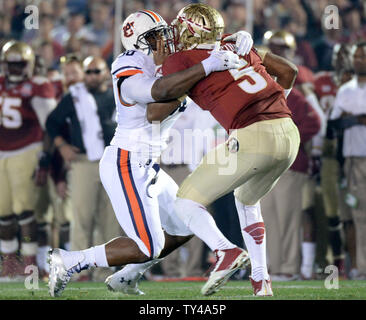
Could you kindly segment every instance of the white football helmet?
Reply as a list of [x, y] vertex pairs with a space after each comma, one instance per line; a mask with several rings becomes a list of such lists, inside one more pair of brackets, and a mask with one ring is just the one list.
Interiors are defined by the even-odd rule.
[[148, 55], [149, 55], [156, 49], [155, 44], [157, 39], [162, 39], [171, 54], [174, 52], [174, 44], [173, 33], [171, 29], [162, 17], [156, 12], [149, 10], [141, 10], [129, 15], [122, 24], [121, 33], [121, 38], [122, 44], [126, 50], [138, 50]]

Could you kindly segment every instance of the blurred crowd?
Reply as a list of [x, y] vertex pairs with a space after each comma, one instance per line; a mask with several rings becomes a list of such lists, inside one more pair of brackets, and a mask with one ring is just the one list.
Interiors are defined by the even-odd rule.
[[[42, 55], [48, 68], [58, 66], [60, 57], [65, 54], [79, 52], [82, 56], [97, 55], [104, 57], [108, 62], [112, 62], [114, 31], [114, 0], [108, 0], [68, 0], [27, 1], [23, 0], [1, 0], [0, 5], [0, 44], [8, 39], [13, 38], [24, 41], [31, 44], [38, 54]], [[299, 63], [305, 65], [314, 71], [331, 69], [330, 57], [333, 46], [337, 43], [353, 43], [366, 38], [365, 20], [366, 16], [366, 2], [361, 0], [324, 0], [320, 1], [302, 0], [261, 0], [254, 1], [253, 36], [256, 44], [262, 44], [265, 31], [282, 29], [292, 33], [295, 37], [298, 44]], [[205, 2], [220, 11], [224, 18], [227, 32], [234, 32], [246, 26], [247, 20], [246, 0], [206, 0]], [[123, 1], [123, 19], [131, 13], [144, 8], [158, 11], [169, 24], [175, 17], [178, 11], [187, 4], [196, 1], [138, 0], [130, 1]], [[39, 9], [39, 29], [25, 29], [23, 22], [27, 15], [23, 9], [29, 4], [35, 4]], [[333, 13], [333, 5], [336, 5], [339, 21], [335, 21], [336, 29], [327, 29], [322, 22], [326, 17], [328, 12]]]
[[[291, 168], [293, 176], [288, 175], [262, 203], [264, 222], [268, 222], [269, 238], [268, 244], [270, 272], [273, 280], [311, 279], [315, 277], [326, 277], [324, 271], [327, 265], [335, 264], [344, 278], [356, 279], [366, 277], [365, 254], [366, 247], [359, 249], [365, 239], [359, 239], [354, 224], [356, 215], [343, 215], [338, 212], [353, 207], [342, 200], [347, 194], [342, 188], [347, 182], [347, 174], [343, 172], [344, 157], [340, 147], [335, 151], [324, 153], [324, 146], [330, 148], [324, 141], [327, 124], [338, 88], [352, 78], [354, 72], [351, 61], [352, 45], [366, 40], [366, 0], [254, 0], [253, 5], [253, 26], [252, 35], [256, 47], [271, 51], [292, 61], [299, 67], [299, 74], [292, 100], [293, 106], [304, 105], [303, 114], [297, 114], [298, 123], [306, 132], [299, 166]], [[40, 74], [47, 76], [54, 86], [56, 102], [61, 101], [69, 86], [83, 79], [83, 73], [91, 75], [99, 68], [81, 63], [87, 57], [99, 57], [110, 66], [114, 58], [114, 0], [41, 0], [37, 1], [17, 0], [0, 0], [0, 48], [11, 39], [21, 40], [30, 45], [37, 56], [36, 66]], [[50, 245], [70, 248], [69, 223], [76, 220], [69, 198], [71, 178], [62, 171], [59, 178], [53, 177], [51, 196], [53, 200], [39, 206], [37, 210], [47, 213], [52, 202], [53, 212], [62, 211], [51, 219], [57, 225], [47, 230], [48, 236], [38, 236], [38, 245], [42, 250], [38, 262], [47, 274], [47, 266], [43, 263], [46, 250]], [[151, 275], [159, 273], [167, 277], [197, 277], [203, 275], [210, 259], [202, 242], [196, 240], [176, 252], [159, 267], [154, 268]], [[232, 195], [228, 195], [213, 204], [210, 209], [223, 232], [232, 242], [243, 246]], [[227, 33], [233, 33], [246, 28], [249, 8], [246, 0], [204, 0], [223, 14]], [[200, 1], [166, 0], [124, 0], [123, 5], [123, 20], [131, 13], [141, 9], [156, 10], [169, 24], [181, 8], [190, 3]], [[163, 168], [179, 183], [193, 170], [184, 160], [175, 163], [163, 162]], [[39, 29], [28, 29], [23, 26], [28, 15], [24, 8], [31, 4], [39, 8]], [[323, 195], [324, 183], [330, 174], [334, 176], [333, 183], [336, 189], [333, 200]], [[200, 114], [193, 112], [183, 116], [176, 129], [191, 127]], [[282, 223], [292, 234], [285, 237], [287, 230], [281, 231], [285, 238], [280, 238], [275, 225], [281, 221], [296, 220], [293, 224]], [[288, 211], [277, 221], [271, 221], [271, 215], [274, 207]], [[218, 127], [213, 118], [202, 122], [213, 130]], [[284, 190], [292, 194], [286, 198], [297, 199], [297, 205], [285, 202]], [[73, 154], [71, 149], [58, 156], [60, 162]], [[95, 80], [112, 86], [108, 77], [97, 79], [97, 72]], [[43, 218], [38, 221], [40, 231], [47, 224]], [[317, 114], [317, 119], [306, 119], [310, 112]], [[338, 159], [337, 164], [326, 162], [325, 158]], [[328, 28], [325, 22], [330, 20], [336, 28]], [[287, 254], [291, 256], [280, 261], [276, 257]], [[245, 278], [247, 274], [243, 271], [237, 278]], [[106, 275], [102, 274], [94, 280], [102, 280]], [[361, 216], [366, 214], [366, 207], [362, 208]], [[71, 248], [77, 248], [81, 243], [73, 245], [71, 240]], [[296, 190], [301, 191], [299, 197], [295, 197]], [[357, 263], [357, 254], [363, 258]], [[85, 241], [85, 248], [92, 244]], [[82, 199], [88, 202], [88, 194]], [[320, 143], [317, 134], [322, 135]], [[326, 137], [333, 141], [335, 137]], [[281, 204], [275, 204], [276, 198]], [[110, 225], [117, 225], [111, 220]], [[118, 234], [114, 227], [113, 234]], [[332, 13], [337, 13], [330, 19]]]

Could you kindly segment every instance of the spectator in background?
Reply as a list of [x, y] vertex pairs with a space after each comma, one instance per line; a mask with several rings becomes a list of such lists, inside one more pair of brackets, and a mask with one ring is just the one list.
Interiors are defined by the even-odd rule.
[[[69, 87], [69, 93], [63, 97], [56, 108], [49, 116], [46, 123], [47, 131], [66, 163], [70, 165], [70, 175], [69, 184], [71, 195], [71, 204], [73, 215], [71, 229], [71, 250], [79, 250], [103, 243], [120, 235], [121, 231], [110, 202], [100, 180], [99, 171], [99, 162], [105, 147], [110, 141], [114, 134], [115, 124], [113, 117], [115, 106], [112, 89], [107, 86], [106, 81], [108, 73], [105, 61], [100, 58], [87, 57], [82, 65], [75, 57], [69, 57], [63, 64], [65, 79]], [[63, 138], [61, 129], [68, 122], [70, 118], [70, 144]], [[94, 274], [97, 280], [104, 280], [109, 271], [101, 269]], [[81, 276], [79, 280], [90, 280], [90, 275]]]
[[320, 120], [316, 113], [300, 91], [294, 87], [287, 99], [287, 104], [292, 113], [292, 117], [299, 130], [300, 134], [301, 142], [298, 155], [294, 163], [290, 169], [282, 175], [279, 181], [272, 191], [262, 199], [261, 203], [263, 218], [267, 228], [267, 248], [269, 268], [272, 281], [289, 281], [298, 279], [300, 274], [301, 252], [301, 232], [303, 189], [306, 183], [308, 166], [308, 158], [305, 148], [305, 143], [310, 140], [320, 129]]
[[81, 38], [89, 32], [85, 26], [85, 17], [82, 11], [75, 10], [70, 12], [69, 18], [67, 20], [65, 24], [61, 24], [52, 31], [52, 36], [54, 40], [65, 46], [71, 37]]
[[51, 2], [52, 4], [54, 17], [55, 19], [55, 25], [57, 26], [61, 26], [66, 24], [70, 17], [70, 13], [68, 8], [67, 5], [68, 0], [55, 0], [51, 1], [41, 1], [44, 2]]
[[52, 42], [50, 42], [46, 40], [41, 43], [37, 49], [37, 54], [41, 56], [44, 60], [45, 66], [47, 69], [50, 68], [57, 68], [58, 66], [59, 60], [54, 56], [54, 52]]
[[329, 71], [333, 69], [331, 63], [332, 59], [333, 49], [336, 44], [345, 42], [345, 40], [342, 36], [342, 19], [339, 19], [339, 29], [329, 29], [324, 23], [323, 19], [321, 23], [322, 31], [322, 35], [318, 39], [313, 42], [313, 46], [318, 62], [318, 69], [320, 70]]
[[231, 0], [226, 8], [225, 13], [223, 16], [225, 24], [225, 32], [230, 33], [234, 33], [238, 30], [242, 29], [246, 25], [247, 13], [245, 5], [245, 2], [241, 0]]
[[111, 19], [111, 9], [109, 5], [99, 2], [101, 3], [96, 3], [92, 6], [90, 14], [91, 22], [86, 26], [87, 30], [91, 36], [93, 36], [95, 43], [101, 47], [106, 45], [110, 37], [111, 23], [110, 25]]
[[345, 121], [347, 116], [353, 116], [354, 122], [345, 126], [343, 149], [343, 155], [346, 159], [345, 166], [345, 172], [347, 183], [347, 188], [346, 203], [351, 209], [353, 219], [356, 232], [356, 261], [358, 273], [351, 276], [355, 279], [366, 279], [366, 237], [365, 235], [366, 225], [366, 123], [365, 104], [366, 88], [366, 41], [353, 46], [352, 51], [352, 63], [355, 71], [355, 75], [352, 80], [342, 85], [339, 89], [330, 118], [333, 120]]
[[26, 41], [31, 41], [32, 45], [36, 48], [42, 46], [44, 43], [51, 44], [53, 52], [52, 56], [54, 60], [58, 60], [64, 53], [64, 49], [62, 45], [57, 41], [53, 39], [52, 35], [52, 31], [54, 28], [54, 19], [53, 15], [45, 14], [40, 15], [40, 22], [39, 22], [42, 27], [38, 29], [36, 34], [34, 35], [33, 39], [23, 39]]

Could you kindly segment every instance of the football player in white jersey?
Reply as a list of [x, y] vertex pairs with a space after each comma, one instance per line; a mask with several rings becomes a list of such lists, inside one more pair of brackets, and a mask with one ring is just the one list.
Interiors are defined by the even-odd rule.
[[[49, 255], [50, 271], [49, 284], [51, 296], [59, 296], [74, 273], [94, 267], [108, 267], [137, 263], [141, 265], [131, 265], [128, 274], [135, 273], [137, 277], [150, 266], [179, 246], [190, 239], [191, 233], [182, 223], [173, 211], [176, 194], [178, 188], [174, 181], [156, 165], [156, 161], [165, 145], [164, 139], [168, 137], [168, 131], [182, 110], [182, 100], [187, 91], [197, 82], [212, 72], [238, 68], [239, 64], [239, 57], [234, 52], [213, 50], [210, 57], [186, 70], [169, 76], [158, 78], [155, 74], [155, 65], [161, 64], [164, 58], [169, 52], [173, 52], [173, 40], [168, 26], [158, 13], [147, 10], [142, 10], [130, 15], [124, 22], [121, 31], [121, 39], [126, 51], [116, 58], [112, 66], [112, 74], [117, 113], [118, 126], [110, 146], [106, 148], [100, 164], [100, 173], [102, 182], [109, 196], [119, 223], [128, 237], [119, 237], [105, 244], [80, 251], [67, 251], [59, 249], [52, 250]], [[176, 105], [176, 110], [160, 125], [151, 125], [146, 118], [146, 105], [155, 101]], [[139, 294], [139, 289], [128, 286], [132, 293]], [[155, 49], [161, 54], [154, 54], [154, 61], [151, 55]], [[163, 43], [163, 51], [157, 45]]]

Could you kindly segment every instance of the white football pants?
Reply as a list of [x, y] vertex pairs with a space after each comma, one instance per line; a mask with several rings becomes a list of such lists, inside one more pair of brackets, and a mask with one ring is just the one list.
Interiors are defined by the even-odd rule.
[[119, 148], [115, 146], [108, 146], [105, 150], [99, 166], [101, 181], [109, 197], [118, 221], [120, 225], [128, 237], [134, 240], [144, 254], [152, 258], [157, 258], [164, 247], [165, 240], [163, 229], [170, 235], [188, 236], [191, 232], [178, 217], [174, 210], [174, 204], [178, 187], [174, 180], [155, 164], [149, 161], [139, 159], [134, 153]]

